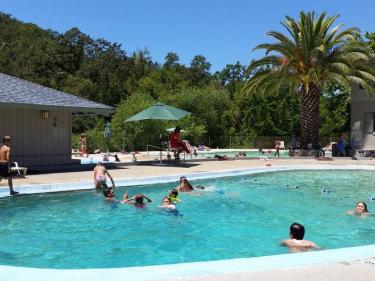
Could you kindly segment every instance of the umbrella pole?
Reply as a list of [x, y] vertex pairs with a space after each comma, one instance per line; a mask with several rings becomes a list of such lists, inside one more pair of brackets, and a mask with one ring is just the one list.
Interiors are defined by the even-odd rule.
[[[160, 146], [160, 166], [162, 163], [162, 142], [161, 129], [160, 132], [159, 136]], [[161, 125], [160, 126], [161, 128]]]

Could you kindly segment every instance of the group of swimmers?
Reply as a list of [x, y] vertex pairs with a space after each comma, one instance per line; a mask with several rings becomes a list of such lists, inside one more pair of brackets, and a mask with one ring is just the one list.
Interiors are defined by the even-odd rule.
[[[153, 202], [149, 197], [143, 194], [136, 194], [130, 197], [127, 191], [121, 201], [116, 199], [114, 189], [115, 185], [112, 177], [102, 163], [98, 162], [97, 166], [94, 169], [94, 181], [96, 189], [102, 189], [105, 199], [114, 202], [132, 205], [138, 208], [142, 208], [146, 207], [146, 204]], [[293, 223], [290, 227], [289, 239], [281, 241], [281, 246], [287, 246], [291, 252], [305, 251], [311, 249], [321, 249], [318, 245], [313, 242], [308, 240], [304, 240], [305, 230], [304, 226], [298, 223]], [[201, 190], [205, 187], [199, 186], [193, 187], [185, 176], [180, 177], [179, 185], [175, 188], [169, 191], [167, 195], [163, 199], [162, 204], [159, 206], [169, 211], [176, 211], [176, 205], [181, 201], [178, 196], [180, 192], [191, 192], [195, 190]], [[362, 217], [370, 215], [365, 202], [360, 201], [356, 203], [355, 209], [347, 211], [346, 214], [350, 215], [354, 215]], [[108, 187], [106, 183], [106, 176], [107, 174], [112, 183], [112, 187]]]
[[[143, 194], [136, 194], [130, 197], [129, 196], [128, 192], [126, 192], [121, 200], [115, 199], [116, 195], [114, 190], [115, 184], [112, 176], [101, 162], [98, 162], [93, 172], [94, 174], [94, 183], [96, 190], [102, 190], [105, 200], [125, 204], [133, 205], [137, 208], [144, 208], [147, 204], [153, 201], [147, 196]], [[201, 190], [205, 188], [199, 185], [194, 188], [187, 179], [188, 178], [184, 177], [180, 177], [179, 186], [169, 191], [167, 195], [163, 199], [162, 204], [159, 206], [168, 210], [176, 210], [176, 205], [181, 201], [178, 197], [179, 192], [191, 192], [195, 189]], [[107, 184], [106, 181], [107, 175], [111, 181], [112, 185], [110, 188]]]

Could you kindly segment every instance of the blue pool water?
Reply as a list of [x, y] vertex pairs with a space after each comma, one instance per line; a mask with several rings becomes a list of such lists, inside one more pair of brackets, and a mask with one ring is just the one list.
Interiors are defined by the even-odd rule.
[[[136, 209], [132, 206], [105, 202], [101, 194], [93, 191], [38, 195], [0, 199], [0, 264], [7, 265], [48, 268], [106, 268], [151, 265], [260, 256], [287, 253], [287, 249], [279, 245], [279, 241], [288, 237], [290, 223], [298, 222], [306, 226], [306, 239], [312, 240], [325, 249], [329, 249], [360, 245], [375, 244], [375, 217], [361, 218], [345, 215], [345, 211], [354, 207], [356, 201], [362, 200], [367, 203], [370, 210], [375, 211], [375, 203], [370, 202], [370, 197], [375, 195], [375, 178], [372, 171], [356, 171], [333, 170], [329, 171], [288, 171], [204, 180], [197, 180], [191, 183], [207, 186], [208, 191], [194, 194], [181, 194], [182, 202], [178, 205], [179, 215], [169, 214], [157, 207], [168, 189], [175, 187], [176, 183], [161, 184], [117, 189], [118, 199], [127, 190], [132, 194], [142, 192], [150, 196], [155, 201], [145, 209]], [[329, 189], [331, 193], [322, 193], [321, 189]]]
[[[265, 149], [263, 154], [257, 150], [233, 150], [227, 149], [229, 150], [221, 151], [198, 151], [198, 156], [194, 157], [195, 158], [201, 159], [214, 158], [216, 154], [217, 155], [223, 156], [225, 155], [229, 158], [233, 158], [238, 157], [238, 156], [240, 152], [244, 152], [247, 156], [240, 156], [243, 158], [257, 158], [261, 156], [274, 157], [275, 151], [271, 150]], [[289, 151], [287, 150], [280, 150], [279, 153], [281, 158], [288, 158], [289, 156]]]

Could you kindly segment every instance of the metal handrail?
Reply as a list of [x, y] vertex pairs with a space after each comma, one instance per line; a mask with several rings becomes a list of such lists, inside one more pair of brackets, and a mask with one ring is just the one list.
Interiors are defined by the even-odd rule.
[[160, 151], [161, 155], [159, 156], [162, 157], [162, 151], [167, 151], [167, 150], [161, 147], [159, 147], [152, 145], [147, 144], [146, 146], [147, 148], [147, 153], [149, 157], [149, 147], [155, 148]]
[[166, 151], [167, 150], [161, 147], [159, 147], [152, 145], [147, 145], [147, 150], [148, 152], [148, 147], [151, 147], [159, 149], [157, 150], [162, 150]]
[[[162, 152], [165, 151], [169, 151], [169, 149], [164, 149], [166, 148], [159, 147], [152, 145], [147, 144], [146, 146], [147, 148], [148, 157], [149, 155], [149, 150], [148, 148], [150, 147], [158, 149], [160, 152], [160, 164], [162, 164]], [[183, 161], [185, 164], [186, 159], [185, 158], [185, 150], [183, 154], [184, 156]]]

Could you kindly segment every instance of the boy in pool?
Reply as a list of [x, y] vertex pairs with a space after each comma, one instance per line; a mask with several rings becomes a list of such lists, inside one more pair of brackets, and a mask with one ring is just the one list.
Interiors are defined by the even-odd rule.
[[108, 188], [108, 185], [106, 183], [106, 176], [107, 174], [110, 179], [112, 184], [112, 188], [116, 187], [115, 186], [114, 180], [108, 171], [103, 164], [99, 161], [93, 171], [94, 177], [94, 184], [96, 189], [100, 189], [101, 187], [106, 188]]
[[346, 213], [350, 215], [363, 216], [367, 216], [369, 214], [366, 203], [365, 203], [361, 201], [356, 203], [356, 208], [353, 210], [346, 211], [348, 212]]
[[[121, 203], [133, 205], [137, 208], [144, 208], [146, 207], [146, 203], [151, 203], [152, 201], [150, 198], [143, 194], [137, 194], [129, 198], [128, 192], [126, 192], [123, 197], [123, 201], [119, 202]], [[144, 199], [148, 200], [146, 201], [148, 202], [144, 202]]]
[[175, 205], [177, 204], [181, 201], [178, 197], [178, 193], [177, 189], [173, 189], [171, 190], [170, 190], [167, 197], [170, 201], [171, 203]]
[[167, 196], [163, 198], [163, 202], [161, 206], [159, 206], [167, 210], [172, 211], [176, 211], [176, 207], [171, 201], [171, 199]]
[[298, 223], [293, 223], [290, 227], [290, 239], [288, 239], [281, 241], [281, 245], [283, 246], [287, 246], [288, 247], [290, 252], [298, 252], [305, 251], [311, 249], [319, 249], [321, 248], [314, 243], [314, 242], [307, 240], [303, 240], [305, 232], [304, 226]]

